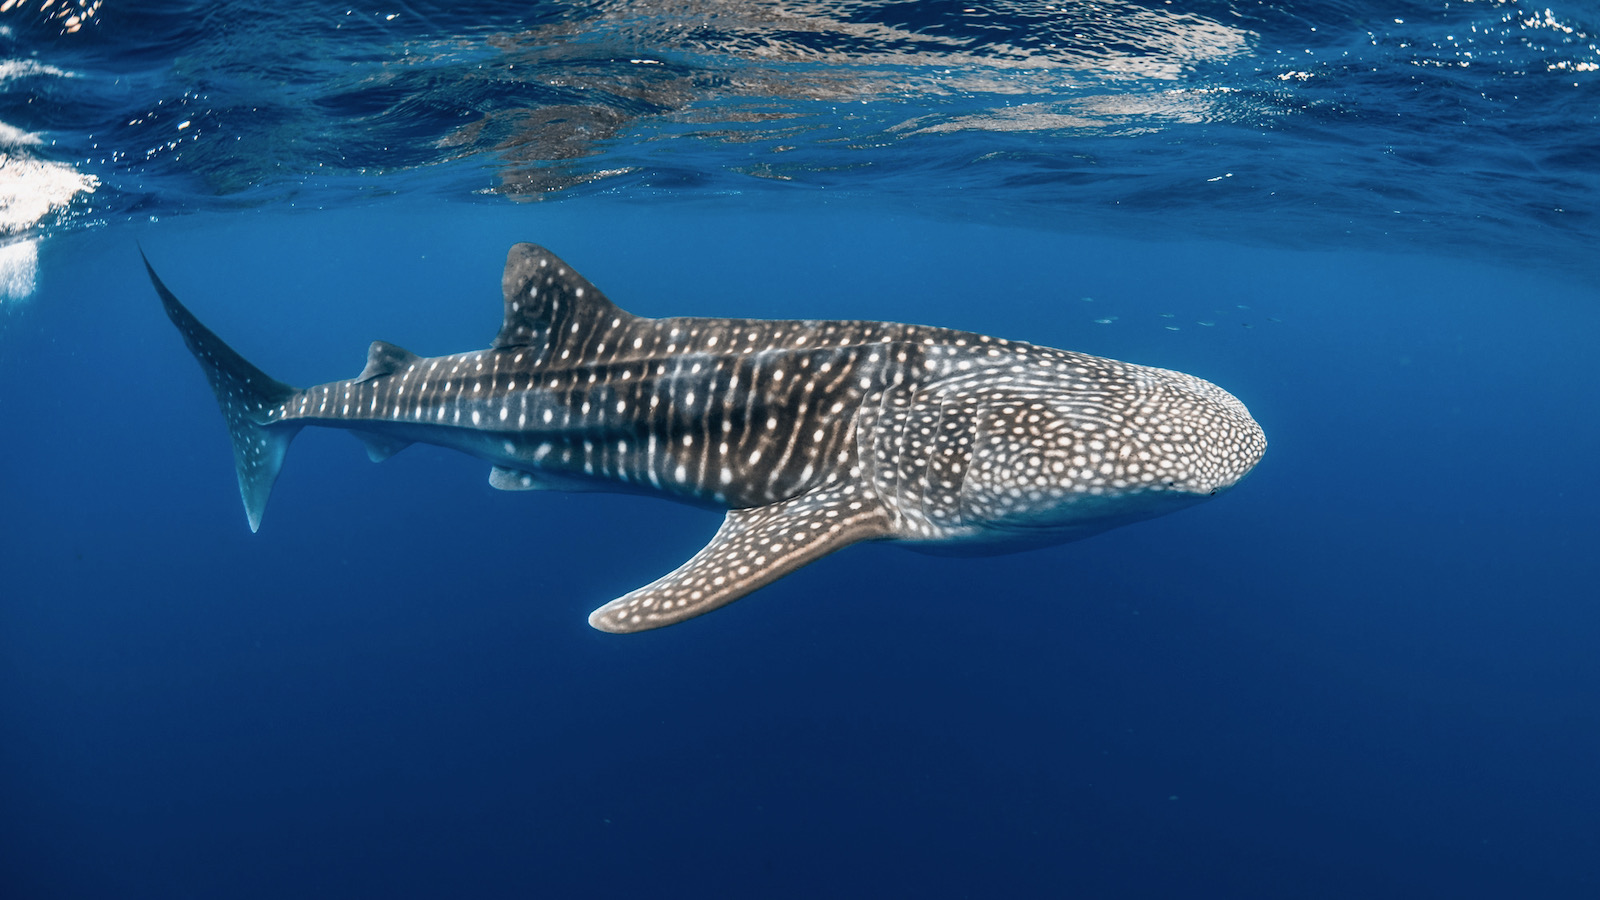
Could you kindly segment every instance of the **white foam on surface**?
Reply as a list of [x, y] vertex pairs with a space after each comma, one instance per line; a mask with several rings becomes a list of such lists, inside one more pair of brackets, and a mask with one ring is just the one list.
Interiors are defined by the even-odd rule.
[[13, 149], [0, 150], [0, 235], [20, 233], [42, 222], [45, 217], [68, 204], [78, 193], [92, 193], [98, 185], [98, 180], [92, 176], [83, 174], [65, 163], [37, 159]]

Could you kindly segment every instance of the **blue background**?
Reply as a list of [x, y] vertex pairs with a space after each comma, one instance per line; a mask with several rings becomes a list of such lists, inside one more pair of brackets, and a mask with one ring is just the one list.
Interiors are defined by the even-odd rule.
[[[666, 207], [604, 200], [515, 208], [414, 198], [334, 211], [213, 214], [59, 236], [44, 246], [39, 293], [0, 314], [0, 884], [6, 897], [552, 896], [1586, 897], [1595, 895], [1600, 687], [1593, 336], [1600, 321], [1591, 287], [1567, 275], [1430, 257], [1127, 240], [968, 224], [815, 197], [782, 204], [735, 198]], [[612, 637], [587, 628], [588, 610], [677, 566], [715, 531], [717, 515], [638, 497], [494, 492], [481, 463], [421, 445], [375, 467], [348, 436], [312, 429], [297, 439], [259, 535], [250, 535], [237, 498], [226, 434], [206, 385], [144, 280], [134, 242], [200, 317], [267, 372], [298, 385], [354, 376], [375, 337], [430, 355], [483, 347], [499, 327], [499, 265], [514, 240], [544, 242], [635, 313], [876, 318], [953, 326], [1188, 371], [1222, 384], [1248, 404], [1272, 442], [1262, 465], [1234, 491], [1198, 508], [1073, 544], [1015, 556], [952, 560], [871, 544], [845, 550], [713, 615], [658, 632]]]

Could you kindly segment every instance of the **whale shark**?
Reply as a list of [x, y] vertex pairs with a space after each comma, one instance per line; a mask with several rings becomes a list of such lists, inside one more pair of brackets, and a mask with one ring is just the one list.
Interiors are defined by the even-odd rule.
[[357, 377], [301, 389], [277, 381], [243, 358], [200, 322], [144, 263], [167, 314], [204, 371], [227, 421], [247, 523], [256, 532], [291, 440], [306, 425], [350, 430], [378, 462], [417, 442], [448, 447], [490, 463], [489, 484], [501, 490], [615, 491], [647, 494], [728, 511], [709, 544], [675, 570], [595, 609], [588, 622], [604, 632], [629, 633], [674, 624], [721, 607], [847, 545], [891, 540], [934, 552], [999, 553], [1061, 543], [1193, 505], [1235, 485], [1258, 463], [1267, 447], [1263, 431], [1238, 399], [1210, 382], [1186, 374], [947, 328], [873, 321], [640, 317], [623, 310], [548, 249], [523, 242], [510, 248], [502, 280], [504, 316], [488, 349], [429, 358], [377, 340]]

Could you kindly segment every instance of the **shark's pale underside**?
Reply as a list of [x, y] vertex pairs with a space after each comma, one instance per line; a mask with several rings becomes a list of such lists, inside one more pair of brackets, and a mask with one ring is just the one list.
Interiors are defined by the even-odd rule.
[[490, 485], [505, 490], [543, 489], [645, 493], [729, 510], [711, 543], [676, 570], [595, 610], [588, 621], [603, 631], [632, 632], [673, 624], [719, 607], [858, 540], [894, 540], [937, 548], [1000, 552], [1066, 541], [1187, 506], [1232, 486], [1256, 465], [1266, 447], [1262, 431], [1238, 399], [1208, 382], [1185, 374], [949, 329], [880, 322], [637, 317], [621, 309], [544, 247], [520, 243], [510, 250], [503, 278], [504, 322], [488, 350], [425, 359], [381, 340], [371, 345], [365, 369], [354, 379], [300, 389], [275, 381], [235, 352], [196, 319], [150, 270], [165, 309], [207, 374], [228, 424], [248, 523], [255, 531], [291, 439], [306, 424], [342, 428], [357, 434], [378, 461], [417, 441], [453, 448], [492, 463]]

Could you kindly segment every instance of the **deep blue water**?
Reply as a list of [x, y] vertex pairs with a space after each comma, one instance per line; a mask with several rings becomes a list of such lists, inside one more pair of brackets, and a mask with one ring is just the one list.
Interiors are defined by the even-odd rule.
[[[0, 897], [192, 897], [1593, 897], [1600, 888], [1600, 640], [1596, 390], [1594, 8], [1503, 3], [1062, 5], [819, 4], [787, 10], [605, 3], [362, 8], [209, 4], [162, 12], [100, 7], [75, 31], [34, 2], [0, 13], [4, 209], [0, 363]], [[420, 445], [376, 466], [347, 435], [310, 429], [296, 440], [259, 535], [246, 527], [216, 402], [145, 281], [138, 246], [204, 321], [274, 376], [301, 385], [354, 376], [375, 337], [430, 355], [483, 347], [498, 329], [504, 250], [519, 239], [548, 244], [624, 307], [640, 314], [869, 318], [948, 325], [1196, 373], [1242, 398], [1272, 442], [1262, 465], [1232, 492], [1188, 511], [1046, 550], [994, 558], [933, 558], [882, 544], [850, 547], [712, 615], [657, 632], [613, 637], [587, 627], [588, 610], [677, 566], [716, 530], [717, 514], [645, 498], [491, 490], [483, 463]]]

